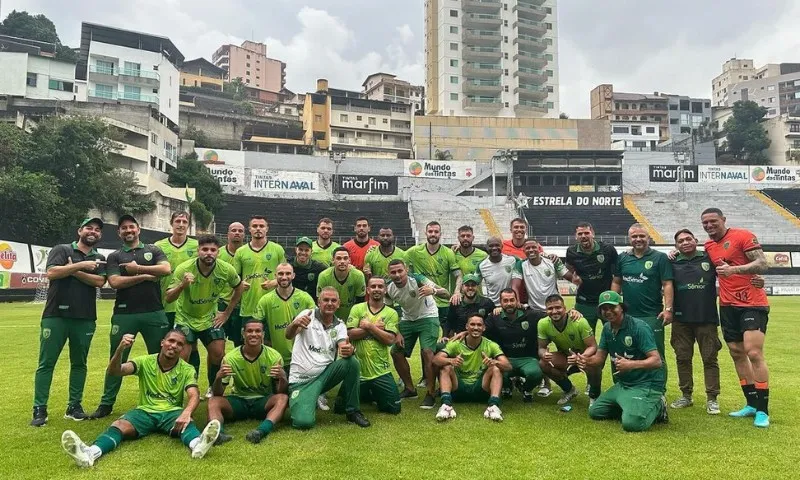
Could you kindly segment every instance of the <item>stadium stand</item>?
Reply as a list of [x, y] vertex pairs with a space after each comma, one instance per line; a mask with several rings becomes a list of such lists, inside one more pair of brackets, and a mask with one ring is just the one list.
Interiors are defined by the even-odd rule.
[[573, 242], [576, 225], [581, 222], [589, 222], [593, 225], [596, 237], [600, 240], [616, 243], [622, 242], [627, 243], [625, 240], [629, 227], [636, 222], [636, 218], [624, 207], [599, 209], [595, 208], [582, 208], [574, 206], [566, 207], [530, 208], [524, 209], [525, 216], [529, 224], [529, 230], [534, 238], [546, 245], [568, 245]]
[[299, 236], [309, 236], [315, 239], [318, 220], [324, 217], [330, 217], [334, 223], [334, 240], [341, 242], [351, 239], [356, 218], [363, 216], [369, 218], [372, 227], [371, 236], [376, 237], [381, 226], [391, 226], [400, 247], [414, 242], [408, 210], [408, 204], [404, 202], [371, 202], [343, 201], [339, 202], [277, 198], [269, 198], [225, 195], [226, 204], [222, 212], [215, 216], [216, 234], [223, 235], [227, 233], [227, 226], [236, 220], [245, 224], [252, 215], [263, 215], [268, 219], [270, 227], [269, 237], [285, 247], [293, 247], [295, 238]]
[[796, 217], [800, 218], [800, 188], [789, 188], [787, 189], [764, 189], [760, 191], [770, 198]]
[[[475, 244], [484, 244], [487, 238], [492, 235], [505, 235], [508, 230], [508, 222], [515, 216], [514, 209], [504, 206], [481, 208], [479, 203], [474, 203], [470, 197], [465, 198], [441, 193], [424, 192], [415, 194], [412, 198], [411, 204], [414, 223], [416, 230], [419, 234], [420, 241], [424, 240], [425, 227], [427, 223], [434, 220], [439, 222], [442, 227], [441, 244], [457, 244], [457, 231], [460, 226], [467, 225], [472, 227], [475, 238]], [[485, 219], [480, 213], [484, 210]]]

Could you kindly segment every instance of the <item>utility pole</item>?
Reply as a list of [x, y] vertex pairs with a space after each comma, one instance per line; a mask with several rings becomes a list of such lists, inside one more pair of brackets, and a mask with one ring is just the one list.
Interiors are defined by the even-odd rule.
[[329, 152], [329, 159], [335, 163], [335, 171], [333, 179], [334, 184], [332, 189], [334, 197], [338, 196], [339, 192], [338, 180], [340, 164], [346, 159], [346, 152], [338, 152], [331, 149]]

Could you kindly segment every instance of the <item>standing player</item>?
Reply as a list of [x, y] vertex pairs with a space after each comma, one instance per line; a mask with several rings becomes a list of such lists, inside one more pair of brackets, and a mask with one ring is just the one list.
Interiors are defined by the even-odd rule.
[[[244, 344], [226, 354], [221, 367], [213, 383], [214, 396], [208, 401], [208, 422], [215, 421], [220, 422], [220, 432], [216, 443], [220, 444], [231, 440], [232, 436], [224, 433], [223, 424], [224, 420], [235, 421], [249, 419], [262, 420], [258, 427], [248, 433], [245, 438], [252, 443], [258, 443], [270, 433], [276, 423], [280, 421], [288, 405], [288, 380], [282, 364], [281, 355], [273, 349], [263, 345], [264, 335], [264, 327], [261, 322], [250, 318], [243, 328], [245, 340]], [[233, 381], [231, 394], [223, 397], [226, 387]]]
[[767, 271], [767, 262], [760, 244], [755, 236], [745, 229], [727, 228], [724, 214], [718, 208], [708, 208], [702, 214], [701, 219], [704, 230], [708, 233], [710, 239], [705, 242], [705, 250], [714, 265], [719, 279], [720, 315], [723, 337], [729, 348], [747, 403], [743, 409], [729, 414], [734, 417], [755, 417], [754, 425], [758, 427], [768, 427], [769, 373], [763, 350], [768, 320], [769, 304], [764, 290], [752, 285], [752, 276]]
[[503, 241], [502, 253], [508, 255], [513, 256], [523, 261], [527, 259], [528, 257], [524, 250], [525, 240], [528, 234], [528, 223], [523, 219], [518, 217], [513, 219], [510, 223], [511, 238], [507, 240]]
[[541, 319], [546, 313], [546, 300], [549, 296], [558, 294], [558, 279], [563, 278], [571, 282], [573, 275], [557, 257], [554, 261], [542, 255], [539, 242], [528, 238], [523, 245], [528, 259], [517, 264], [517, 275], [522, 278], [529, 307], [539, 313]]
[[311, 258], [313, 241], [307, 237], [301, 237], [297, 239], [295, 247], [295, 256], [290, 263], [294, 270], [294, 278], [291, 285], [309, 294], [316, 304], [317, 294], [317, 283], [319, 276], [329, 265], [323, 263]]
[[[189, 259], [197, 256], [197, 252], [198, 244], [196, 239], [188, 237], [189, 221], [189, 215], [187, 212], [180, 211], [172, 213], [170, 223], [172, 231], [171, 236], [160, 240], [153, 244], [161, 249], [166, 256], [170, 264], [171, 271], [174, 272], [177, 266]], [[175, 304], [166, 300], [166, 292], [171, 282], [171, 275], [161, 277], [161, 295], [167, 317], [171, 325], [174, 325], [175, 315]], [[199, 369], [199, 356], [197, 359], [197, 366]]]
[[594, 355], [588, 356], [577, 353], [577, 365], [585, 370], [589, 368], [602, 368], [607, 357], [611, 356], [612, 372], [616, 383], [608, 390], [600, 395], [589, 408], [589, 417], [596, 420], [620, 418], [623, 430], [630, 432], [639, 432], [647, 429], [657, 420], [667, 422], [667, 410], [663, 395], [665, 390], [666, 374], [662, 355], [658, 351], [652, 329], [643, 321], [627, 313], [627, 305], [622, 302], [622, 298], [616, 291], [602, 292], [599, 298], [600, 314], [605, 320], [598, 349]]
[[[348, 335], [355, 349], [355, 355], [360, 364], [360, 396], [361, 402], [375, 401], [379, 411], [392, 414], [399, 414], [401, 410], [401, 400], [391, 372], [390, 355], [390, 346], [394, 344], [398, 326], [398, 316], [396, 311], [384, 302], [386, 291], [386, 280], [381, 276], [374, 276], [369, 279], [367, 286], [368, 301], [354, 306], [347, 321]], [[343, 405], [343, 399], [340, 395], [337, 399], [337, 406]]]
[[[489, 256], [478, 264], [477, 272], [483, 280], [483, 289], [484, 295], [495, 303], [495, 306], [500, 306], [500, 292], [504, 290], [512, 287], [512, 280], [519, 280], [522, 276], [517, 270], [517, 266], [518, 260], [513, 256], [507, 255], [502, 253], [502, 240], [498, 237], [490, 237], [487, 241], [486, 245]], [[520, 290], [521, 282], [513, 282], [513, 286]]]
[[278, 265], [285, 262], [285, 252], [282, 246], [268, 240], [269, 224], [264, 216], [252, 216], [249, 222], [249, 229], [251, 236], [250, 242], [238, 249], [234, 257], [234, 268], [244, 283], [244, 290], [240, 312], [243, 321], [255, 315], [259, 300], [268, 292], [276, 288], [275, 272]]
[[395, 239], [391, 228], [386, 227], [380, 229], [378, 238], [380, 246], [371, 248], [366, 254], [363, 271], [366, 277], [378, 276], [388, 280], [388, 266], [391, 261], [395, 259], [404, 259], [405, 255], [405, 251], [395, 245]]
[[381, 244], [369, 237], [370, 227], [367, 217], [360, 217], [356, 219], [354, 230], [355, 237], [344, 243], [343, 247], [346, 248], [350, 256], [350, 260], [352, 265], [359, 270], [363, 270], [365, 257], [370, 248], [379, 246]]
[[356, 304], [364, 301], [366, 294], [366, 286], [364, 274], [358, 269], [351, 267], [349, 251], [344, 247], [338, 247], [334, 252], [334, 266], [327, 269], [320, 274], [317, 284], [317, 291], [318, 295], [324, 287], [330, 287], [335, 289], [339, 295], [339, 306], [336, 312], [336, 316], [341, 319], [348, 319], [351, 308]]
[[200, 433], [191, 416], [201, 401], [192, 366], [180, 359], [186, 340], [181, 330], [170, 330], [162, 340], [160, 353], [138, 357], [122, 364], [123, 352], [131, 348], [135, 338], [132, 334], [124, 335], [111, 360], [107, 370], [110, 375], [122, 376], [137, 375], [139, 382], [139, 398], [137, 407], [125, 414], [100, 435], [91, 446], [87, 446], [72, 430], [66, 430], [61, 437], [61, 445], [66, 454], [73, 458], [79, 467], [91, 467], [103, 455], [117, 448], [123, 440], [138, 439], [156, 431], [179, 439], [191, 450], [191, 458], [203, 458], [214, 444], [220, 431], [220, 423], [213, 419]]
[[477, 272], [478, 265], [489, 256], [486, 252], [473, 246], [474, 238], [473, 227], [465, 225], [458, 228], [458, 237], [459, 245], [455, 252], [456, 261], [459, 267], [462, 277]]
[[616, 249], [611, 245], [595, 240], [593, 226], [587, 222], [577, 224], [575, 236], [578, 242], [568, 248], [566, 254], [566, 267], [573, 273], [572, 282], [578, 286], [575, 301], [575, 307], [589, 323], [594, 332], [598, 319], [597, 303], [599, 294], [610, 289], [613, 278], [618, 256]]
[[[237, 250], [243, 245], [245, 236], [245, 229], [244, 225], [238, 222], [229, 224], [227, 238], [228, 242], [219, 252], [217, 259], [234, 266], [233, 259]], [[242, 335], [242, 324], [239, 304], [234, 309], [229, 320], [225, 325], [225, 329], [226, 337], [232, 341], [235, 346], [241, 346], [243, 342]], [[228, 289], [220, 299], [218, 306], [219, 311], [226, 310], [232, 296], [232, 290]]]
[[[224, 324], [228, 321], [233, 310], [242, 296], [243, 286], [240, 278], [229, 264], [216, 261], [220, 243], [214, 235], [205, 234], [198, 237], [199, 258], [187, 260], [176, 268], [170, 287], [167, 291], [167, 301], [177, 303], [175, 325], [183, 331], [186, 336], [186, 342], [182, 356], [187, 360], [193, 351], [197, 351], [197, 340], [202, 341], [207, 351], [208, 370], [207, 374], [209, 385], [213, 384], [225, 352]], [[227, 288], [233, 289], [231, 301], [225, 311], [217, 312], [217, 301]]]
[[423, 360], [422, 364], [426, 377], [431, 380], [427, 385], [427, 394], [419, 408], [432, 409], [435, 403], [435, 374], [432, 362], [439, 334], [440, 325], [435, 301], [429, 297], [450, 298], [449, 292], [425, 277], [416, 273], [409, 274], [405, 264], [402, 260], [393, 260], [389, 266], [389, 272], [392, 282], [387, 287], [386, 299], [400, 305], [403, 317], [398, 324], [399, 333], [392, 354], [394, 365], [404, 385], [404, 390], [401, 394], [401, 398], [417, 398], [417, 392], [412, 386], [410, 367], [407, 360], [411, 355], [419, 339]]
[[69, 399], [65, 417], [78, 421], [87, 418], [81, 405], [87, 370], [86, 363], [91, 342], [96, 326], [96, 289], [105, 284], [105, 257], [93, 247], [101, 240], [103, 221], [98, 218], [90, 218], [83, 221], [77, 230], [78, 242], [58, 245], [49, 252], [47, 260], [47, 277], [49, 281], [46, 304], [42, 315], [38, 367], [35, 374], [33, 416], [30, 426], [43, 427], [48, 419], [47, 407], [54, 368], [64, 346], [69, 339], [70, 364]]
[[318, 237], [312, 246], [312, 253], [311, 258], [328, 266], [332, 266], [333, 256], [333, 251], [341, 245], [331, 240], [333, 233], [333, 221], [326, 217], [319, 220], [317, 230]]
[[474, 315], [478, 315], [484, 318], [491, 314], [495, 308], [494, 302], [480, 294], [480, 286], [481, 278], [477, 273], [464, 275], [461, 293], [461, 301], [456, 305], [452, 305], [449, 309], [447, 321], [442, 327], [442, 333], [445, 338], [450, 338], [459, 333], [466, 331], [467, 320]]
[[444, 349], [436, 354], [435, 361], [437, 366], [441, 368], [439, 375], [442, 404], [436, 416], [437, 420], [442, 421], [456, 417], [456, 413], [452, 405], [453, 401], [460, 402], [479, 402], [488, 401], [488, 406], [484, 413], [485, 418], [495, 421], [503, 421], [502, 413], [499, 407], [501, 401], [500, 397], [503, 380], [503, 373], [511, 370], [511, 365], [501, 349], [496, 343], [483, 336], [485, 328], [483, 318], [477, 315], [469, 318], [467, 326], [467, 335], [461, 340], [449, 342]]
[[[135, 218], [130, 215], [123, 215], [119, 220], [118, 233], [123, 242], [122, 248], [109, 254], [107, 266], [108, 284], [117, 291], [113, 314], [111, 319], [110, 346], [118, 345], [124, 335], [131, 334], [135, 336], [141, 333], [149, 354], [159, 353], [161, 340], [171, 327], [163, 308], [160, 285], [160, 278], [172, 274], [170, 265], [162, 250], [154, 245], [146, 245], [140, 241], [140, 228]], [[111, 413], [122, 383], [122, 378], [118, 376], [106, 375], [105, 380], [104, 392], [98, 407], [90, 418], [96, 419], [106, 417]], [[124, 351], [122, 359], [123, 363], [127, 361], [128, 351]], [[116, 350], [113, 346], [109, 356], [113, 355]]]

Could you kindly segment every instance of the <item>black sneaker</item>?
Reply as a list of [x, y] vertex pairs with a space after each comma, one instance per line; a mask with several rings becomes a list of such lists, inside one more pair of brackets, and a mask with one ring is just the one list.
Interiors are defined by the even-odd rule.
[[97, 408], [96, 411], [90, 414], [88, 418], [93, 420], [96, 419], [100, 419], [109, 416], [113, 410], [113, 406], [111, 405], [100, 404]]
[[34, 406], [33, 409], [33, 417], [29, 425], [36, 427], [40, 427], [45, 425], [48, 419], [47, 406]]
[[354, 423], [360, 427], [365, 428], [371, 426], [370, 423], [360, 411], [355, 411], [347, 414], [346, 418], [348, 422]]
[[78, 404], [69, 405], [66, 410], [64, 417], [66, 419], [71, 419], [75, 421], [80, 421], [84, 420], [88, 418], [87, 414], [84, 411], [80, 403], [76, 403]]
[[418, 398], [418, 393], [416, 390], [412, 390], [405, 389], [400, 393], [400, 397], [401, 399], [412, 398]]
[[505, 388], [504, 386], [501, 391], [501, 395], [503, 399], [511, 399], [513, 395], [513, 391], [511, 387]]
[[661, 398], [661, 411], [656, 418], [656, 423], [668, 423], [669, 420], [668, 415], [668, 410], [667, 406], [666, 397], [662, 395]]
[[424, 398], [422, 403], [420, 404], [420, 408], [425, 409], [430, 409], [434, 408], [435, 404], [435, 399], [432, 395], [428, 394], [426, 394], [425, 398]]
[[262, 434], [262, 432], [258, 430], [252, 430], [246, 434], [245, 439], [250, 442], [254, 444], [258, 444], [264, 438], [264, 434]]
[[534, 399], [533, 395], [531, 392], [527, 392], [523, 391], [522, 394], [522, 399], [524, 403], [532, 403]]
[[218, 437], [214, 443], [215, 447], [216, 445], [220, 445], [227, 442], [232, 440], [233, 436], [230, 435], [223, 432], [219, 432]]

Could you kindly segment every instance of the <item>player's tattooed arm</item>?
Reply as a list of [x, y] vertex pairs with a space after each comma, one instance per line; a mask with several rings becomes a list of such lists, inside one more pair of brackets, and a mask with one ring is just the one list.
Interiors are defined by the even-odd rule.
[[765, 254], [762, 249], [755, 249], [744, 252], [745, 254], [750, 262], [750, 263], [743, 265], [734, 267], [735, 273], [742, 274], [759, 274], [766, 273], [768, 266]]

